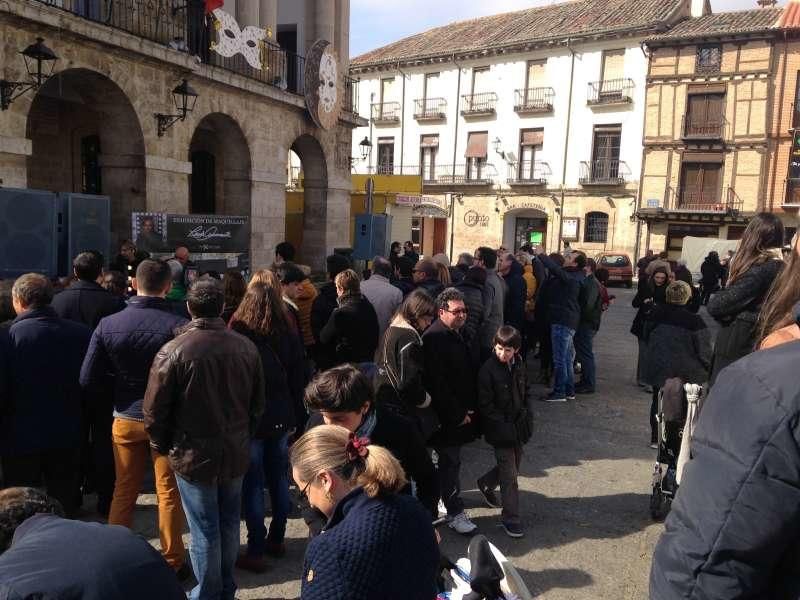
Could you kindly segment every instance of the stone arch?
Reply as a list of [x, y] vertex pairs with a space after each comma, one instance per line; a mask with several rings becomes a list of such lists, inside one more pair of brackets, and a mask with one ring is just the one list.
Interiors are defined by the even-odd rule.
[[[546, 247], [547, 243], [548, 227], [548, 214], [540, 210], [527, 208], [511, 209], [505, 213], [503, 217], [503, 246], [514, 252], [519, 249], [523, 242], [523, 237], [530, 233], [537, 232], [541, 232], [541, 245]], [[529, 235], [524, 241], [530, 241]]]
[[327, 253], [328, 211], [328, 168], [323, 148], [316, 138], [308, 134], [302, 134], [291, 145], [290, 150], [298, 156], [301, 162], [303, 198], [303, 221], [301, 242], [298, 248], [299, 259], [316, 270], [324, 270], [325, 258]]
[[111, 200], [111, 242], [114, 249], [121, 240], [131, 236], [130, 213], [146, 210], [146, 181], [144, 136], [137, 113], [124, 91], [106, 75], [84, 68], [62, 70], [46, 81], [33, 99], [26, 123], [27, 136], [32, 142], [32, 153], [27, 159], [28, 187], [59, 192], [93, 193], [109, 196]]
[[190, 142], [188, 159], [192, 164], [192, 174], [190, 175], [188, 209], [192, 213], [250, 216], [252, 211], [252, 175], [251, 156], [248, 142], [239, 124], [231, 117], [222, 113], [211, 113], [206, 115], [198, 122]]

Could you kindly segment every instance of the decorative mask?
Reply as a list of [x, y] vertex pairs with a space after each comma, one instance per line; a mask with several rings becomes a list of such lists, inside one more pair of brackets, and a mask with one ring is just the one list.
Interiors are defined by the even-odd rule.
[[244, 56], [249, 65], [258, 70], [262, 69], [260, 52], [261, 42], [267, 38], [267, 31], [258, 27], [250, 26], [241, 29], [234, 17], [220, 9], [215, 9], [212, 13], [216, 19], [215, 27], [218, 32], [218, 41], [212, 44], [211, 48], [220, 55], [227, 58], [240, 53]]

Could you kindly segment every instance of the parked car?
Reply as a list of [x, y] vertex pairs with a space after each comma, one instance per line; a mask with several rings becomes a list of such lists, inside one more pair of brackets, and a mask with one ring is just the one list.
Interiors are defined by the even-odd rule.
[[608, 270], [609, 274], [609, 283], [619, 283], [623, 284], [628, 288], [632, 288], [633, 274], [633, 266], [629, 256], [621, 252], [604, 252], [597, 255], [595, 259], [599, 268], [604, 268]]

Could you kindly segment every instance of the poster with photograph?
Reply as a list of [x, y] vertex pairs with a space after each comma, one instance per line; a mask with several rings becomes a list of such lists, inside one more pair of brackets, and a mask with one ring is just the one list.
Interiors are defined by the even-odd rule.
[[189, 214], [143, 213], [132, 213], [132, 238], [138, 249], [150, 253], [171, 253], [178, 247], [183, 246], [193, 253], [249, 253], [250, 224], [248, 216], [236, 216]]
[[575, 218], [565, 217], [562, 221], [562, 239], [569, 241], [577, 241], [579, 238], [578, 234], [579, 230], [579, 219]]
[[166, 219], [167, 215], [163, 213], [133, 213], [131, 221], [132, 225], [132, 234], [131, 238], [138, 250], [150, 253], [166, 252], [171, 250], [167, 247], [166, 228]]

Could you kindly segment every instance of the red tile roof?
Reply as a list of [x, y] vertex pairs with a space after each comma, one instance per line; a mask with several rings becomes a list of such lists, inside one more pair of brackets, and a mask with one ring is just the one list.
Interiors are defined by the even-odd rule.
[[351, 61], [351, 68], [356, 70], [373, 66], [489, 50], [523, 48], [527, 45], [591, 36], [620, 35], [627, 33], [653, 33], [662, 30], [679, 18], [688, 5], [685, 0], [575, 0], [567, 2], [459, 22], [428, 30], [358, 56]]
[[778, 26], [782, 28], [788, 28], [793, 29], [800, 28], [800, 0], [788, 0], [788, 1], [780, 18]]
[[671, 41], [704, 37], [721, 36], [772, 31], [776, 28], [784, 9], [780, 8], [763, 8], [759, 9], [711, 14], [701, 17], [685, 19], [667, 32], [653, 37], [647, 42]]

